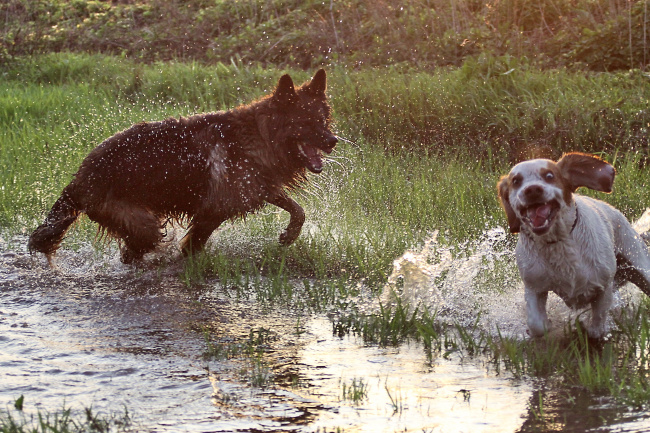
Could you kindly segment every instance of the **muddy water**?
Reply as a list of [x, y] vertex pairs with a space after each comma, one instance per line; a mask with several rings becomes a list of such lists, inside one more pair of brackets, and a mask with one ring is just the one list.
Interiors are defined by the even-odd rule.
[[[391, 348], [368, 347], [352, 337], [335, 338], [329, 319], [319, 316], [301, 316], [299, 312], [263, 310], [253, 301], [240, 300], [216, 283], [188, 289], [178, 281], [179, 264], [171, 264], [141, 271], [120, 264], [115, 253], [99, 257], [91, 248], [60, 252], [58, 272], [48, 269], [43, 260], [31, 258], [24, 250], [25, 238], [0, 239], [0, 409], [9, 408], [17, 397], [24, 394], [27, 413], [58, 411], [64, 406], [79, 410], [91, 406], [95, 413], [120, 415], [127, 408], [135, 431], [168, 432], [290, 431], [307, 432], [466, 432], [545, 431], [540, 427], [537, 401], [544, 395], [546, 413], [553, 417], [555, 430], [574, 431], [647, 431], [650, 427], [646, 414], [628, 411], [605, 400], [572, 394], [571, 390], [549, 390], [532, 380], [516, 380], [502, 372], [499, 376], [486, 367], [486, 360], [453, 356], [428, 361], [417, 344]], [[498, 234], [488, 234], [483, 250], [475, 247], [474, 254], [446, 259], [432, 239], [429, 250], [410, 252], [398, 260], [388, 288], [397, 287], [405, 296], [444, 300], [446, 312], [459, 311], [454, 318], [475, 317], [474, 305], [485, 302], [485, 294], [455, 298], [444, 293], [466, 286], [450, 281], [455, 274], [489, 286], [491, 269], [508, 259], [507, 246], [502, 248]], [[206, 360], [204, 331], [208, 329], [213, 340], [224, 343], [245, 340], [250, 332], [265, 329], [265, 362], [260, 365], [243, 356]], [[511, 323], [511, 333], [522, 332], [516, 319], [487, 304], [487, 323]], [[276, 378], [261, 387], [253, 386], [253, 377]], [[356, 387], [365, 390], [355, 398], [343, 391]], [[436, 249], [437, 262], [431, 258], [431, 249]]]

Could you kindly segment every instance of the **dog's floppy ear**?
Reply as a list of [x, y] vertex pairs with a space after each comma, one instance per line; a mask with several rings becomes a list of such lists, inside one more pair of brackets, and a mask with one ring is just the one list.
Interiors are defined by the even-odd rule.
[[293, 81], [289, 75], [285, 73], [280, 79], [277, 87], [274, 93], [274, 98], [282, 104], [290, 104], [296, 102], [298, 98], [295, 89]]
[[615, 168], [608, 163], [595, 155], [575, 152], [563, 155], [557, 164], [563, 176], [567, 181], [572, 192], [583, 186], [598, 191], [609, 193], [612, 191], [615, 174]]
[[506, 214], [510, 231], [512, 233], [519, 233], [521, 228], [521, 223], [510, 203], [509, 198], [509, 180], [507, 174], [500, 179], [497, 186], [498, 196], [502, 206]]
[[326, 73], [324, 69], [319, 69], [314, 76], [309, 84], [305, 88], [309, 90], [312, 93], [316, 95], [325, 95], [326, 87]]

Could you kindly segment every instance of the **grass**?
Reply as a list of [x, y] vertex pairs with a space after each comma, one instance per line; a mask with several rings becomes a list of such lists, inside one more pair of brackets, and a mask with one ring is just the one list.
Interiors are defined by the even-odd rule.
[[[307, 211], [308, 225], [296, 244], [287, 250], [277, 245], [276, 238], [287, 221], [285, 214], [270, 208], [240, 224], [226, 225], [216, 238], [216, 250], [189, 263], [183, 276], [188, 283], [199, 282], [209, 273], [237, 285], [248, 285], [241, 278], [259, 281], [261, 276], [284, 275], [301, 279], [326, 278], [363, 280], [372, 285], [384, 281], [394, 259], [407, 249], [421, 243], [432, 231], [440, 230], [440, 238], [455, 243], [480, 236], [484, 229], [500, 225], [503, 218], [493, 190], [496, 181], [523, 152], [560, 154], [561, 150], [609, 151], [605, 156], [615, 161], [620, 174], [615, 187], [618, 194], [606, 198], [632, 218], [641, 214], [647, 176], [638, 168], [645, 163], [650, 87], [641, 73], [596, 76], [564, 71], [542, 71], [510, 59], [486, 59], [492, 66], [472, 61], [455, 70], [404, 73], [398, 68], [350, 71], [336, 68], [329, 69], [331, 99], [338, 133], [354, 142], [340, 144], [329, 167], [298, 198]], [[139, 121], [227, 108], [245, 102], [270, 91], [283, 71], [234, 65], [204, 66], [196, 63], [144, 65], [97, 55], [53, 54], [22, 60], [19, 67], [6, 67], [1, 80], [7, 91], [0, 97], [1, 159], [4, 169], [0, 175], [0, 226], [25, 233], [35, 227], [90, 149], [107, 137]], [[94, 236], [94, 226], [86, 221], [72, 231], [65, 247], [71, 247]], [[283, 284], [266, 290], [271, 297], [294, 285]], [[290, 71], [298, 81], [310, 78], [304, 71]], [[503, 76], [513, 66], [516, 71]]]
[[393, 415], [401, 415], [404, 409], [404, 406], [401, 393], [399, 389], [391, 391], [387, 384], [385, 384], [385, 390], [389, 398], [393, 412]]
[[94, 413], [92, 408], [86, 408], [80, 414], [64, 407], [60, 412], [46, 413], [37, 412], [36, 416], [28, 416], [24, 411], [25, 400], [23, 395], [15, 401], [13, 409], [8, 410], [4, 413], [0, 412], [0, 433], [80, 433], [84, 432], [103, 433], [130, 431], [131, 421], [128, 411], [118, 416], [102, 416]]
[[348, 382], [341, 380], [341, 401], [348, 401], [353, 404], [357, 405], [364, 401], [368, 399], [368, 385], [363, 378], [355, 378]]
[[444, 325], [427, 312], [411, 311], [400, 302], [390, 307], [382, 306], [379, 312], [364, 315], [358, 313], [337, 322], [333, 327], [341, 334], [357, 334], [368, 344], [397, 345], [410, 341], [420, 342], [431, 361], [440, 356], [447, 357], [453, 353], [461, 357], [480, 357], [486, 360], [486, 368], [499, 374], [506, 371], [518, 378], [536, 378], [545, 380], [546, 386], [558, 388], [572, 387], [596, 395], [611, 396], [628, 405], [637, 408], [646, 408], [650, 389], [646, 376], [650, 370], [649, 358], [650, 301], [646, 299], [632, 311], [624, 311], [617, 319], [615, 329], [605, 341], [591, 341], [580, 323], [567, 324], [563, 336], [550, 335], [534, 340], [522, 340], [516, 337], [507, 337], [476, 327], [472, 329], [455, 324]]

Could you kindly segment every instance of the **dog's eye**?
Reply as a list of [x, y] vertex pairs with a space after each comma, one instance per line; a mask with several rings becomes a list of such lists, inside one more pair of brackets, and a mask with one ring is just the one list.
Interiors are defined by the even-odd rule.
[[544, 174], [544, 178], [547, 182], [551, 182], [553, 181], [555, 177], [553, 173], [551, 172], [546, 172], [548, 173]]
[[511, 185], [514, 187], [519, 187], [521, 184], [522, 180], [521, 176], [514, 176], [511, 181]]

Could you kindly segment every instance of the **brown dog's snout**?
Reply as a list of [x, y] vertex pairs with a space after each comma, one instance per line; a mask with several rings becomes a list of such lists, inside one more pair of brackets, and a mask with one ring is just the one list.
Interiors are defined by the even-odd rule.
[[331, 153], [339, 141], [336, 135], [334, 135], [328, 132], [328, 133], [324, 134], [322, 142], [322, 144], [318, 146], [320, 148], [327, 153]]
[[326, 144], [328, 148], [334, 148], [338, 142], [338, 138], [334, 135], [331, 136], [326, 139]]

